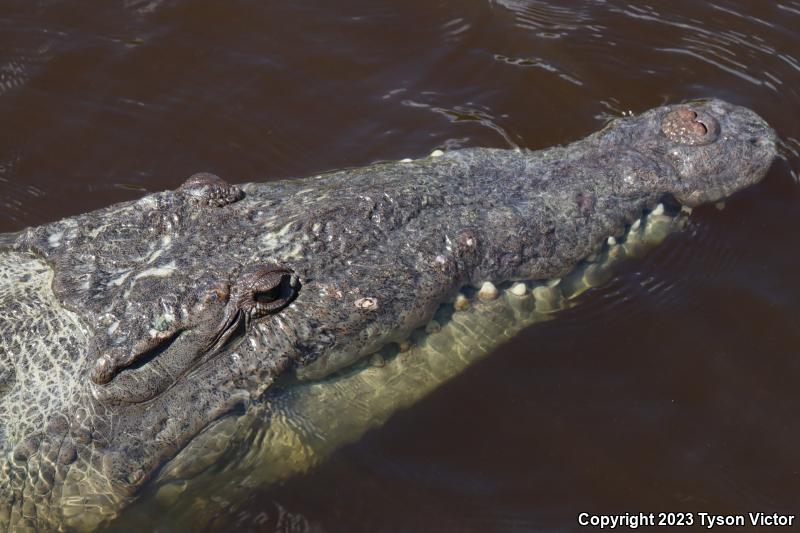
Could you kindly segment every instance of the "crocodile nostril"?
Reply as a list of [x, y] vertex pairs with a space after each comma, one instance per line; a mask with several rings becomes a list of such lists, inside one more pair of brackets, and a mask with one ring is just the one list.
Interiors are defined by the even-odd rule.
[[708, 127], [701, 121], [698, 120], [693, 123], [693, 127], [694, 127], [698, 135], [706, 135], [708, 132]]
[[705, 135], [708, 131], [707, 127], [702, 121], [699, 117], [698, 113], [693, 110], [686, 110], [689, 112], [685, 112], [680, 115], [681, 119], [685, 119], [685, 127], [690, 130], [695, 134], [699, 136]]
[[662, 132], [672, 141], [679, 144], [694, 146], [708, 144], [716, 140], [719, 132], [719, 126], [715, 118], [708, 113], [687, 107], [680, 107], [671, 111], [664, 116], [661, 126]]

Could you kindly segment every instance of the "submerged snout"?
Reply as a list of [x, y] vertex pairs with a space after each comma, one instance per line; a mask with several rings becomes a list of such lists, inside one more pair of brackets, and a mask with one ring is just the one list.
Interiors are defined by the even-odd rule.
[[749, 109], [719, 100], [707, 100], [672, 107], [661, 117], [660, 130], [666, 141], [666, 158], [676, 172], [680, 181], [674, 195], [681, 203], [693, 207], [706, 203], [718, 201], [758, 182], [764, 177], [777, 153], [776, 145], [777, 136], [764, 119]]

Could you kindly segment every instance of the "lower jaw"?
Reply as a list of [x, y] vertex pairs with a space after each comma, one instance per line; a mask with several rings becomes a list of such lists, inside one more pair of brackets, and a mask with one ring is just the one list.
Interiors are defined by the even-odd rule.
[[177, 528], [204, 524], [221, 509], [241, 500], [243, 494], [313, 468], [339, 447], [358, 439], [369, 430], [381, 426], [394, 412], [408, 407], [460, 373], [528, 326], [553, 318], [558, 311], [575, 306], [584, 291], [601, 285], [611, 278], [615, 267], [629, 258], [642, 256], [686, 223], [688, 209], [670, 215], [660, 206], [629, 228], [623, 238], [609, 240], [598, 253], [581, 262], [570, 274], [559, 280], [529, 280], [479, 288], [466, 287], [454, 302], [441, 305], [431, 323], [412, 334], [406, 343], [389, 345], [365, 360], [320, 381], [299, 383], [270, 395], [264, 403], [242, 415], [224, 418], [211, 426], [170, 463], [125, 517], [126, 524], [140, 523], [153, 514], [152, 500], [169, 510], [168, 521]]

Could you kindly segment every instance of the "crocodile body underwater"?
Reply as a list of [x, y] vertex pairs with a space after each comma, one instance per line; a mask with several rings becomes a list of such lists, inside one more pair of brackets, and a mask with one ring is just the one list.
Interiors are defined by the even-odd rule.
[[91, 529], [108, 524], [141, 506], [136, 499], [169, 507], [170, 520], [201, 520], [213, 494], [219, 499], [309, 468], [337, 447], [376, 426], [524, 328], [571, 304], [580, 293], [607, 280], [616, 261], [640, 254], [679, 226], [691, 207], [721, 199], [762, 179], [776, 154], [774, 131], [752, 111], [714, 99], [658, 108], [611, 122], [602, 130], [574, 144], [537, 151], [472, 148], [434, 154], [422, 159], [383, 163], [302, 179], [234, 186], [210, 174], [193, 175], [180, 188], [0, 237], [0, 527], [12, 530]]

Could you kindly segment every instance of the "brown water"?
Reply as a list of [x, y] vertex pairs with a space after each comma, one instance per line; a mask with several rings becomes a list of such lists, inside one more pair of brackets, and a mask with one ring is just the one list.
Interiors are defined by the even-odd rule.
[[436, 148], [484, 146], [540, 148], [575, 140], [601, 127], [607, 118], [689, 98], [715, 96], [753, 108], [777, 128], [784, 153], [762, 184], [737, 196], [721, 212], [711, 207], [697, 210], [688, 229], [641, 262], [628, 264], [614, 281], [556, 320], [533, 328], [378, 431], [345, 448], [315, 472], [253, 494], [242, 506], [219, 516], [211, 529], [263, 531], [575, 531], [578, 512], [800, 512], [800, 274], [800, 185], [800, 1], [773, 2], [553, 2], [518, 0], [442, 2], [286, 2], [122, 0], [103, 2], [1, 1], [0, 6], [0, 231], [12, 231], [172, 187], [197, 170], [213, 171], [232, 181], [263, 180], [425, 154]]

